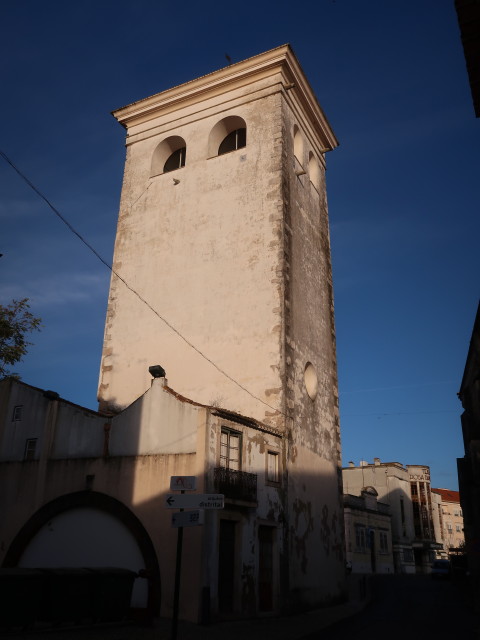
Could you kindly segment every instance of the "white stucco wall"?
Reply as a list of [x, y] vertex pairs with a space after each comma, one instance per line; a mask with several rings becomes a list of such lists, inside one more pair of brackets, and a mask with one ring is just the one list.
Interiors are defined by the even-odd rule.
[[[26, 548], [19, 562], [19, 566], [32, 568], [65, 567], [111, 567], [129, 569], [135, 572], [145, 568], [143, 557], [133, 536], [121, 522], [109, 514], [95, 509], [79, 508], [59, 514], [41, 528]], [[147, 607], [147, 585], [145, 580], [135, 579], [131, 602], [132, 607]]]

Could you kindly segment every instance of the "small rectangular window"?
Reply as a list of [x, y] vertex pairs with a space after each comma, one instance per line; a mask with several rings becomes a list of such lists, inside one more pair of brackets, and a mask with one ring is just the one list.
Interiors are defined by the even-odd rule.
[[267, 451], [267, 481], [272, 482], [279, 483], [279, 456], [278, 452]]
[[356, 551], [365, 551], [366, 540], [365, 533], [365, 527], [362, 525], [355, 525], [355, 541]]
[[414, 561], [413, 550], [409, 549], [403, 549], [403, 556], [404, 562], [412, 562]]
[[36, 450], [37, 438], [32, 438], [34, 439], [27, 439], [26, 442], [24, 456], [24, 460], [29, 461], [29, 460], [33, 460], [35, 456]]
[[241, 470], [241, 433], [223, 427], [221, 431], [220, 454], [220, 466], [233, 471], [237, 471]]
[[456, 527], [456, 531], [459, 532], [461, 531], [461, 528], [459, 524], [457, 524]]
[[380, 531], [379, 533], [380, 547], [380, 551], [383, 553], [388, 553], [388, 536], [386, 532], [384, 531]]
[[18, 405], [14, 407], [13, 412], [12, 421], [21, 421], [22, 419], [22, 411], [23, 407], [22, 405]]

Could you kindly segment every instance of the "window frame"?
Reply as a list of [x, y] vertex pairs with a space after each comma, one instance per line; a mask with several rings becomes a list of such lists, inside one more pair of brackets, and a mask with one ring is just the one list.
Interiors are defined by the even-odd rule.
[[355, 551], [364, 553], [366, 550], [366, 529], [365, 525], [361, 524], [354, 524], [355, 538]]
[[[23, 461], [31, 461], [35, 460], [36, 449], [37, 445], [38, 438], [27, 438], [25, 442], [24, 455]], [[31, 446], [33, 443], [33, 447]]]
[[[242, 461], [243, 433], [239, 431], [226, 426], [221, 426], [219, 444], [219, 466], [229, 471], [242, 471]], [[238, 446], [236, 449], [238, 452], [237, 469], [229, 463], [235, 459], [231, 457], [230, 452], [236, 448], [231, 446], [231, 440], [234, 438], [238, 438]], [[224, 436], [226, 436], [226, 456], [222, 455], [223, 443]], [[227, 461], [224, 465], [223, 461]]]
[[[229, 132], [222, 140], [219, 145], [217, 152], [217, 156], [225, 155], [246, 147], [246, 141], [247, 131], [246, 127], [240, 127]], [[228, 139], [233, 137], [235, 135], [235, 142], [233, 147], [222, 151], [221, 149]], [[240, 135], [243, 138], [240, 141]]]
[[[186, 146], [178, 148], [169, 155], [164, 164], [162, 174], [169, 173], [185, 167], [186, 161]], [[178, 154], [179, 161], [179, 166], [175, 166], [167, 169], [167, 164]]]
[[[278, 451], [271, 449], [267, 449], [266, 454], [266, 469], [265, 473], [266, 483], [268, 485], [278, 486], [280, 483], [280, 455]], [[274, 459], [275, 460], [273, 478], [270, 474], [270, 461]]]
[[17, 422], [22, 421], [23, 405], [15, 405], [13, 408], [12, 416], [12, 420], [13, 422]]
[[380, 553], [387, 554], [389, 553], [389, 551], [388, 530], [384, 530], [383, 529], [379, 530], [379, 545]]

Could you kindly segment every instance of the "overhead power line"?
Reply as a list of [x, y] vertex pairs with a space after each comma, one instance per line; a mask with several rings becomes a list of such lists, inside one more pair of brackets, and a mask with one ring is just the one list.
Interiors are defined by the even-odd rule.
[[0, 155], [15, 171], [26, 183], [48, 206], [55, 214], [82, 243], [96, 256], [98, 260], [114, 274], [125, 286], [129, 290], [144, 304], [172, 331], [192, 349], [211, 365], [220, 373], [250, 396], [272, 410], [278, 412], [285, 417], [288, 417], [285, 413], [269, 404], [254, 394], [225, 371], [199, 349], [191, 342], [167, 320], [146, 300], [132, 287], [128, 283], [95, 249], [73, 226], [48, 199], [28, 178], [1, 149]]

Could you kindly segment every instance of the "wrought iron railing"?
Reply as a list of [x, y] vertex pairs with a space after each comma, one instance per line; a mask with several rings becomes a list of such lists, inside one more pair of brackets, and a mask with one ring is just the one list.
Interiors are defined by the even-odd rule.
[[214, 482], [215, 490], [219, 493], [224, 494], [226, 498], [241, 500], [251, 502], [256, 502], [257, 498], [257, 475], [241, 471], [232, 470], [222, 467], [214, 468]]

